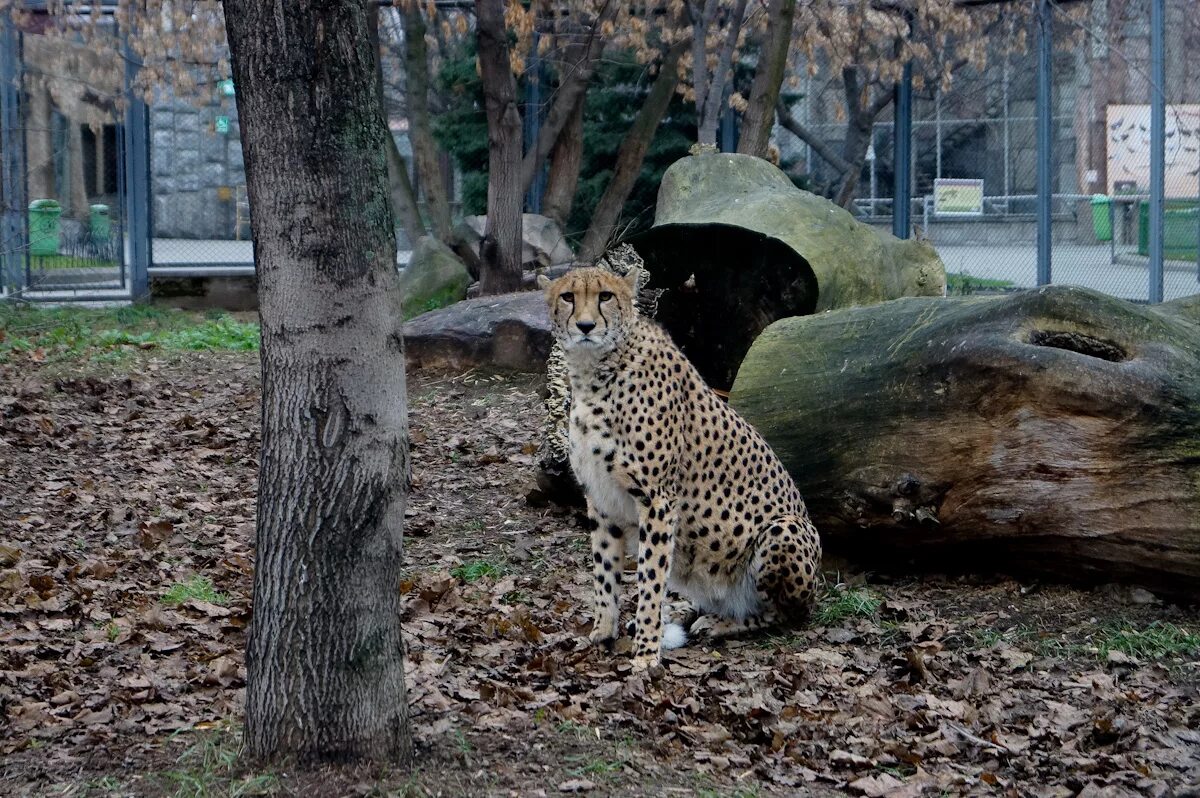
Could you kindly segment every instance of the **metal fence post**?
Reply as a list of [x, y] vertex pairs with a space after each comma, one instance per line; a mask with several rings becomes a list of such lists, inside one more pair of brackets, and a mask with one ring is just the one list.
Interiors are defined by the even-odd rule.
[[131, 296], [136, 301], [149, 296], [148, 270], [151, 258], [149, 190], [149, 116], [146, 104], [134, 86], [139, 67], [137, 57], [129, 43], [128, 32], [124, 32], [123, 52], [125, 59], [125, 93], [127, 104], [124, 128], [126, 204], [125, 217], [129, 241], [128, 251]]
[[1036, 281], [1038, 286], [1051, 284], [1052, 232], [1051, 206], [1052, 202], [1052, 79], [1052, 14], [1050, 0], [1038, 0], [1037, 37], [1038, 50], [1037, 115], [1037, 250]]
[[893, 234], [898, 238], [905, 239], [909, 238], [911, 229], [911, 200], [912, 180], [911, 176], [912, 154], [912, 67], [911, 61], [904, 64], [902, 80], [896, 85], [894, 103], [895, 127], [893, 223]]
[[20, 36], [8, 12], [0, 15], [0, 154], [0, 196], [3, 202], [0, 221], [0, 288], [6, 287], [11, 291], [18, 291], [25, 287], [27, 244], [24, 150], [23, 129], [21, 124], [20, 104], [21, 90]]
[[1149, 274], [1148, 299], [1151, 304], [1163, 302], [1164, 286], [1164, 258], [1165, 130], [1164, 6], [1164, 0], [1151, 0], [1151, 79], [1150, 184], [1148, 238]]

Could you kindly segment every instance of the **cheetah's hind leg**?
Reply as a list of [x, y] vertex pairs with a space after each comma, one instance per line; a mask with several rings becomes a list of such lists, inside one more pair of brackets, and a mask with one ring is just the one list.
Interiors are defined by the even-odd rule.
[[749, 565], [759, 602], [759, 611], [741, 619], [704, 615], [697, 619], [688, 630], [691, 636], [716, 639], [743, 634], [782, 624], [797, 625], [807, 620], [815, 598], [821, 558], [821, 544], [815, 528], [807, 517], [785, 516], [769, 521], [760, 529], [754, 555]]

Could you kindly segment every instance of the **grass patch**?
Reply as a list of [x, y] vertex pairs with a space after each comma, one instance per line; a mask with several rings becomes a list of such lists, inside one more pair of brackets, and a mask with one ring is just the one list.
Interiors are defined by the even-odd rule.
[[140, 348], [154, 348], [172, 351], [256, 351], [261, 341], [257, 323], [240, 322], [223, 313], [200, 314], [145, 305], [101, 309], [33, 307], [16, 303], [0, 304], [0, 363], [29, 355], [38, 361], [58, 362], [82, 357], [99, 361], [111, 360]]
[[826, 591], [822, 597], [814, 614], [814, 620], [821, 626], [837, 625], [848, 619], [872, 617], [877, 613], [883, 600], [868, 588], [851, 588], [844, 585], [834, 585]]
[[1007, 280], [975, 277], [964, 273], [947, 273], [947, 295], [967, 295], [978, 292], [1003, 290], [1015, 287], [1014, 282]]
[[1096, 647], [1101, 658], [1106, 659], [1110, 651], [1117, 651], [1142, 660], [1156, 660], [1172, 657], [1185, 657], [1200, 654], [1200, 636], [1168, 622], [1154, 621], [1143, 629], [1135, 629], [1124, 623], [1110, 624], [1097, 634]]
[[471, 583], [483, 578], [499, 576], [502, 572], [502, 567], [486, 561], [474, 561], [476, 562], [461, 564], [450, 571], [451, 575], [464, 582]]
[[224, 594], [218, 592], [211, 581], [206, 577], [197, 575], [184, 582], [177, 582], [170, 587], [162, 598], [163, 603], [173, 606], [177, 606], [191, 599], [203, 601], [213, 604], [225, 604], [229, 598]]
[[41, 270], [74, 269], [116, 269], [120, 267], [116, 260], [85, 257], [76, 257], [69, 255], [57, 254], [49, 256], [30, 256], [30, 270], [34, 272]]
[[[207, 730], [200, 732], [197, 741], [179, 756], [176, 768], [164, 773], [162, 777], [173, 798], [203, 798], [257, 796], [278, 794], [281, 789], [278, 777], [271, 773], [238, 774], [237, 762], [241, 744], [239, 730], [227, 722], [222, 722]], [[195, 730], [187, 730], [179, 733], [188, 733]]]

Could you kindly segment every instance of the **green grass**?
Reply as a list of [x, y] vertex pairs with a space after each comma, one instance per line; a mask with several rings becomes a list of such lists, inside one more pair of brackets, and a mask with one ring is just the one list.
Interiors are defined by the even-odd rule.
[[470, 563], [465, 563], [451, 570], [450, 574], [464, 582], [470, 583], [486, 577], [494, 577], [500, 575], [503, 569], [498, 565], [485, 561], [477, 561]]
[[1154, 621], [1142, 629], [1136, 629], [1125, 623], [1114, 623], [1102, 628], [1096, 639], [1098, 655], [1106, 660], [1110, 651], [1117, 651], [1142, 660], [1156, 660], [1172, 657], [1194, 656], [1200, 654], [1200, 636], [1168, 622]]
[[59, 254], [50, 256], [30, 256], [30, 271], [65, 269], [73, 268], [82, 269], [116, 269], [120, 265], [114, 260], [110, 260], [64, 255]]
[[197, 741], [183, 752], [177, 761], [177, 767], [162, 774], [162, 779], [174, 798], [235, 798], [279, 794], [280, 788], [278, 777], [271, 773], [237, 774], [237, 764], [241, 743], [239, 730], [227, 722], [221, 722], [211, 729], [198, 732], [191, 730], [177, 733], [198, 733]]
[[1154, 621], [1140, 629], [1128, 621], [1110, 621], [1100, 625], [1092, 633], [1077, 636], [1042, 631], [1026, 626], [1018, 626], [1005, 630], [989, 628], [968, 630], [972, 646], [979, 648], [990, 648], [1006, 643], [1039, 656], [1067, 659], [1078, 658], [1095, 658], [1106, 662], [1110, 652], [1116, 651], [1143, 661], [1151, 661], [1200, 655], [1200, 636], [1168, 622]]
[[837, 625], [848, 619], [872, 617], [878, 612], [882, 602], [880, 597], [867, 588], [850, 588], [844, 585], [835, 585], [828, 589], [822, 597], [814, 614], [815, 623], [824, 626]]
[[1011, 281], [996, 279], [974, 277], [963, 273], [947, 273], [947, 295], [967, 295], [982, 291], [992, 291], [1011, 288], [1016, 285]]
[[178, 582], [172, 585], [162, 597], [163, 603], [173, 606], [177, 606], [189, 600], [194, 599], [214, 604], [225, 604], [229, 597], [217, 591], [211, 581], [206, 577], [197, 575], [184, 582]]
[[102, 309], [32, 307], [15, 303], [0, 304], [0, 363], [30, 356], [39, 361], [58, 362], [82, 358], [103, 361], [117, 359], [142, 347], [172, 351], [256, 351], [260, 341], [258, 324], [240, 322], [222, 313], [199, 314], [144, 305]]

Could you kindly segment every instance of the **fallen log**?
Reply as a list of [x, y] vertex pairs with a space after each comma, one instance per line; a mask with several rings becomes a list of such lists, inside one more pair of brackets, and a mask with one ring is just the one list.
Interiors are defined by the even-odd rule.
[[913, 298], [775, 322], [754, 342], [736, 377], [730, 403], [764, 434], [798, 482], [828, 547], [871, 567], [912, 567], [1038, 575], [1068, 581], [1130, 581], [1170, 594], [1200, 597], [1200, 296], [1148, 308], [1072, 287], [1049, 287], [1002, 297], [947, 299]]

